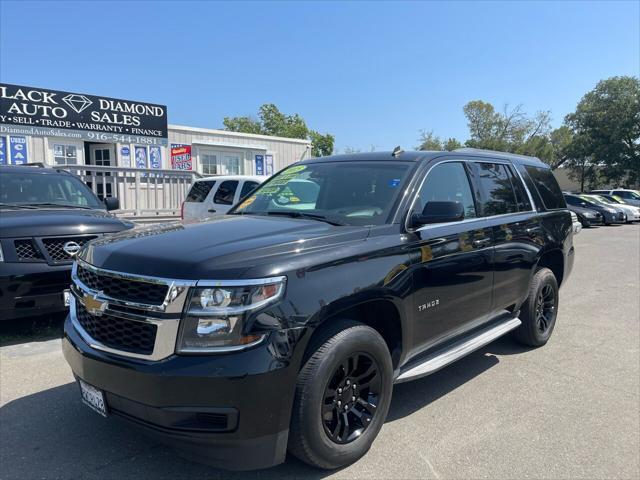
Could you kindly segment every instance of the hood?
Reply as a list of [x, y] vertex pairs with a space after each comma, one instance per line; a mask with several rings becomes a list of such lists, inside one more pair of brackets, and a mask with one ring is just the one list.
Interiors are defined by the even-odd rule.
[[583, 207], [572, 205], [568, 205], [569, 210], [582, 214], [591, 213], [600, 213], [595, 208], [591, 208]]
[[208, 222], [187, 224], [181, 223], [166, 224], [123, 232], [92, 242], [80, 255], [83, 260], [100, 268], [143, 275], [180, 279], [221, 279], [242, 278], [247, 271], [260, 263], [266, 267], [264, 276], [281, 273], [293, 258], [314, 251], [332, 249], [367, 239], [369, 227], [334, 226], [320, 221], [279, 217], [229, 215], [218, 217]]
[[69, 208], [59, 209], [50, 209], [6, 209], [0, 211], [0, 238], [45, 236], [76, 235], [96, 233], [106, 233], [117, 232], [134, 226], [131, 222], [121, 220], [103, 210], [73, 209]]

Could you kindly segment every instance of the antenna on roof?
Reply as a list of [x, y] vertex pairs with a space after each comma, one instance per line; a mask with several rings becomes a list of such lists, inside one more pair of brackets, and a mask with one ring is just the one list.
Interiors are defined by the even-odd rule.
[[398, 158], [404, 151], [400, 146], [396, 146], [392, 152], [392, 156], [395, 158]]

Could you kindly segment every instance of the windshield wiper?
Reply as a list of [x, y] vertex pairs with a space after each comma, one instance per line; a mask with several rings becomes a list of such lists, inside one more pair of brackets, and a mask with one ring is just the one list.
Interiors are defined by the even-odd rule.
[[0, 208], [16, 208], [21, 209], [19, 208], [32, 209], [38, 208], [32, 206], [20, 204], [2, 203], [0, 203]]
[[49, 202], [41, 202], [37, 203], [32, 203], [26, 204], [23, 206], [35, 208], [53, 206], [51, 207], [73, 208], [88, 209], [92, 209], [92, 207], [81, 205], [65, 204], [61, 204]]
[[286, 216], [294, 218], [303, 218], [321, 221], [332, 225], [339, 226], [343, 226], [346, 224], [329, 219], [323, 215], [304, 212], [296, 211], [268, 211], [263, 214], [269, 215], [282, 216]]

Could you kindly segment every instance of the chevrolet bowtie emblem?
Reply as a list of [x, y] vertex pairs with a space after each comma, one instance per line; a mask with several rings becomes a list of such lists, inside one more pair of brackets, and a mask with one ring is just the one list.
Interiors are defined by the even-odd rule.
[[86, 309], [89, 314], [96, 316], [102, 316], [108, 305], [108, 303], [100, 300], [94, 295], [85, 294], [83, 298], [83, 302]]

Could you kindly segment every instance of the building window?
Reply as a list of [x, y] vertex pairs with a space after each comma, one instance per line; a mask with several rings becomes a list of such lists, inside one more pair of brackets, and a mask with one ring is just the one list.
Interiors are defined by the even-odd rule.
[[54, 161], [56, 165], [78, 165], [77, 149], [75, 145], [54, 144], [53, 147], [54, 157]]
[[217, 156], [213, 154], [201, 154], [201, 161], [202, 173], [206, 175], [214, 175], [218, 174]]
[[240, 174], [240, 160], [239, 156], [231, 155], [224, 155], [222, 165], [224, 174], [231, 175], [236, 175]]

